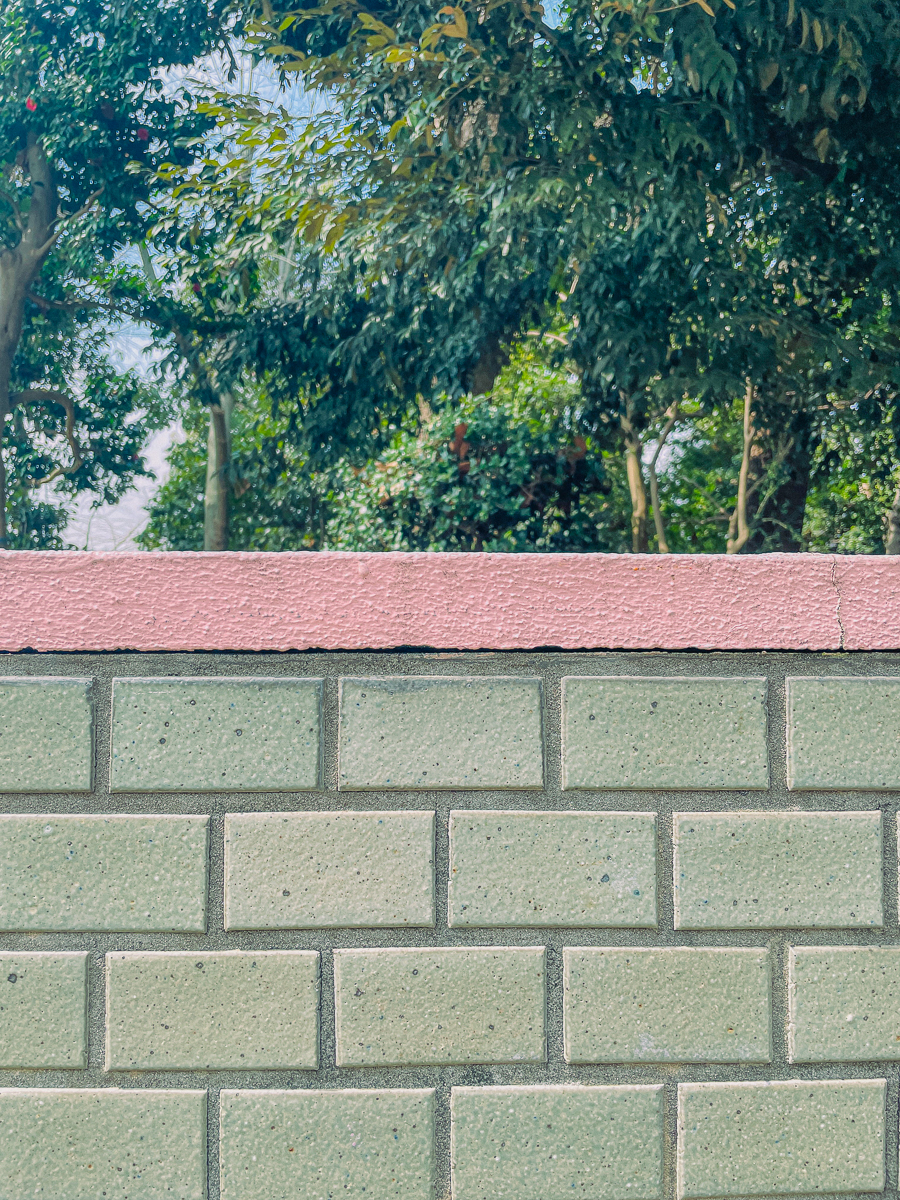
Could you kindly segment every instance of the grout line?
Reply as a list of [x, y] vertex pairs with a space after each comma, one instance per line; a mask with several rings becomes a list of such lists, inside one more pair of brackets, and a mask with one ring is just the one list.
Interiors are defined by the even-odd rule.
[[219, 1134], [220, 1112], [220, 1087], [208, 1086], [206, 1102], [206, 1145], [207, 1185], [206, 1200], [219, 1200], [220, 1192], [220, 1157]]
[[224, 934], [224, 856], [225, 852], [224, 841], [224, 815], [220, 812], [212, 812], [209, 817], [208, 840], [206, 919], [206, 936], [221, 939]]
[[331, 948], [323, 946], [320, 951], [319, 960], [320, 975], [319, 980], [320, 997], [319, 1008], [319, 1071], [336, 1071], [336, 993], [334, 955]]
[[563, 954], [562, 949], [551, 944], [545, 947], [545, 1005], [546, 1061], [549, 1067], [565, 1067], [564, 1046], [564, 1010], [565, 1004]]
[[92, 798], [101, 811], [115, 811], [115, 806], [120, 800], [111, 793], [112, 684], [110, 679], [102, 676], [94, 676], [91, 690], [93, 709], [92, 731], [93, 749], [93, 789]]
[[676, 1200], [677, 1192], [677, 1131], [678, 1109], [678, 1084], [673, 1078], [667, 1078], [663, 1084], [663, 1128], [662, 1133], [663, 1147], [662, 1194], [663, 1200]]
[[105, 1058], [106, 1008], [106, 969], [105, 954], [94, 952], [89, 953], [87, 971], [87, 1064], [89, 1068], [103, 1069]]
[[883, 1064], [885, 1069], [883, 1074], [887, 1081], [886, 1092], [886, 1101], [885, 1174], [886, 1190], [896, 1196], [898, 1188], [898, 1151], [900, 1151], [900, 1138], [898, 1138], [898, 1098], [900, 1098], [900, 1066], [892, 1064]]
[[777, 934], [771, 938], [769, 949], [771, 964], [772, 993], [771, 999], [772, 1063], [773, 1072], [783, 1074], [792, 1068], [788, 1058], [789, 1044], [789, 988], [788, 965], [790, 943], [788, 934]]
[[435, 1132], [434, 1152], [435, 1156], [435, 1172], [433, 1194], [435, 1200], [450, 1200], [451, 1188], [451, 1150], [450, 1127], [451, 1079], [443, 1075], [436, 1083], [434, 1100]]
[[674, 816], [671, 801], [661, 802], [657, 810], [657, 918], [658, 922], [656, 934], [661, 944], [672, 944], [675, 936], [676, 904], [676, 894], [674, 844]]
[[451, 865], [450, 860], [449, 826], [452, 798], [442, 799], [437, 802], [434, 818], [434, 862], [433, 869], [435, 933], [439, 934], [448, 933], [449, 909], [449, 885]]
[[321, 776], [323, 790], [330, 793], [338, 792], [339, 782], [339, 676], [345, 672], [338, 670], [323, 670], [324, 679], [321, 712]]
[[896, 800], [882, 804], [883, 817], [882, 824], [882, 846], [884, 933], [897, 937], [900, 933], [900, 920], [898, 920], [898, 865], [898, 808]]

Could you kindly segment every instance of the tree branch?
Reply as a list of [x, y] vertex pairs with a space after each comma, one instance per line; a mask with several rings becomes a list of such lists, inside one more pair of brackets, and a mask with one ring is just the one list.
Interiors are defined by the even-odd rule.
[[69, 302], [54, 300], [39, 296], [32, 291], [26, 292], [26, 298], [44, 311], [57, 310], [72, 312], [93, 307], [104, 307], [97, 301], [75, 301]]
[[67, 215], [58, 211], [57, 217], [54, 223], [56, 227], [51, 235], [37, 251], [38, 255], [43, 255], [49, 252], [65, 228], [73, 223], [89, 211], [105, 189], [105, 185], [101, 185], [75, 213]]
[[10, 408], [20, 404], [25, 405], [32, 403], [43, 404], [51, 403], [58, 405], [64, 409], [66, 415], [65, 436], [73, 454], [73, 462], [67, 467], [58, 467], [45, 476], [33, 482], [31, 487], [39, 487], [65, 474], [72, 474], [82, 466], [84, 461], [82, 451], [75, 432], [75, 418], [74, 405], [70, 397], [58, 391], [50, 389], [32, 388], [14, 394], [11, 398]]

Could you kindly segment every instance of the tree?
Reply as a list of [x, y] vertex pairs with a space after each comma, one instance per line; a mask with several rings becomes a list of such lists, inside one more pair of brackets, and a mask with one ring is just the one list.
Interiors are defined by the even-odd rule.
[[[147, 394], [133, 379], [115, 383], [92, 333], [82, 354], [71, 343], [79, 329], [96, 329], [96, 292], [88, 283], [105, 275], [120, 248], [141, 240], [153, 220], [154, 186], [148, 173], [128, 169], [135, 161], [155, 170], [168, 160], [185, 163], [192, 157], [184, 143], [209, 125], [184, 96], [169, 94], [164, 77], [167, 68], [191, 63], [223, 41], [226, 17], [226, 0], [158, 0], [150, 6], [127, 0], [83, 0], [66, 6], [50, 0], [8, 0], [0, 13], [0, 293], [0, 547], [9, 544], [8, 511], [11, 494], [21, 499], [46, 478], [66, 479], [69, 489], [97, 488], [100, 479], [111, 495], [141, 468], [136, 439], [140, 430], [124, 423], [123, 405], [149, 403]], [[36, 354], [27, 343], [54, 318], [60, 354], [48, 354], [53, 338]], [[28, 431], [57, 432], [63, 423], [64, 432], [57, 446], [43, 442], [37, 454]], [[11, 489], [8, 479], [8, 463], [16, 469]], [[40, 419], [29, 417], [39, 407], [46, 411]], [[12, 436], [8, 431], [11, 413], [16, 419]], [[97, 386], [98, 369], [108, 385]]]
[[[798, 548], [819, 423], [813, 416], [831, 396], [859, 396], [894, 385], [897, 369], [897, 198], [891, 182], [898, 163], [900, 23], [896, 4], [775, 1], [748, 6], [723, 3], [568, 4], [554, 30], [530, 4], [448, 6], [438, 13], [398, 0], [372, 13], [353, 0], [322, 7], [264, 14], [259, 43], [330, 95], [338, 118], [327, 117], [296, 142], [275, 134], [281, 115], [242, 110], [246, 141], [266, 146], [262, 167], [229, 164], [215, 185], [230, 188], [241, 217], [286, 222], [352, 257], [373, 301], [361, 334], [392, 337], [399, 312], [393, 296], [408, 278], [442, 297], [441, 315], [449, 316], [476, 275], [495, 280], [486, 304], [467, 305], [476, 323], [432, 325], [420, 379], [453, 389], [492, 346], [521, 334], [541, 307], [551, 320], [559, 291], [576, 332], [570, 349], [597, 417], [620, 424], [632, 485], [635, 549], [646, 546], [648, 509], [640, 471], [641, 428], [655, 393], [686, 381], [688, 398], [701, 388], [707, 403], [729, 408], [736, 395], [749, 395], [743, 490], [733, 548]], [[780, 476], [761, 516], [753, 507], [772, 471]], [[466, 214], [478, 236], [452, 238], [456, 214]], [[365, 344], [346, 333], [341, 346]]]

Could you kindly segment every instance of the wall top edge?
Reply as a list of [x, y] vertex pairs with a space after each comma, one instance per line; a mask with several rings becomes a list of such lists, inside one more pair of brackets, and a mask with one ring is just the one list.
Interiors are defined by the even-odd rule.
[[272, 651], [431, 648], [439, 650], [900, 650], [900, 557], [773, 554], [748, 556], [682, 555], [284, 552], [280, 553], [128, 553], [0, 551], [0, 651]]

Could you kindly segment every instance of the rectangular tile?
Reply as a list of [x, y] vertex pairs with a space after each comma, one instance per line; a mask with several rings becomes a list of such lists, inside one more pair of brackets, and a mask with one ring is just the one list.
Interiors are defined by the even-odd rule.
[[111, 790], [115, 792], [296, 791], [314, 789], [319, 785], [321, 679], [312, 678], [221, 677], [195, 678], [120, 678], [113, 683]]
[[368, 1200], [434, 1200], [434, 1092], [429, 1089], [359, 1089], [222, 1091], [220, 1095], [220, 1172], [222, 1200], [323, 1200], [340, 1197]]
[[877, 811], [847, 812], [740, 812], [674, 813], [675, 924], [677, 928], [707, 928], [876, 927], [882, 925], [881, 814]]
[[208, 817], [124, 815], [102, 816], [52, 815], [0, 815], [0, 931], [179, 931], [202, 932], [205, 928]]
[[137, 1088], [64, 1089], [0, 1087], [0, 1194], [6, 1200], [39, 1197], [43, 1200], [189, 1200], [203, 1200], [206, 1196], [206, 1092], [194, 1090], [161, 1090]]
[[563, 787], [569, 789], [755, 790], [768, 788], [766, 685], [765, 678], [718, 677], [633, 677], [570, 677], [563, 680]]
[[87, 976], [88, 954], [84, 952], [13, 952], [0, 953], [0, 1068], [83, 1068], [86, 1064], [87, 1034]]
[[536, 1086], [453, 1087], [451, 1095], [451, 1168], [453, 1200], [565, 1200], [576, 1195], [581, 1200], [656, 1200], [663, 1195], [663, 1089], [660, 1085], [626, 1086], [537, 1085]]
[[543, 1062], [545, 1057], [545, 952], [543, 947], [439, 947], [407, 949], [338, 950], [334, 951], [337, 1066], [373, 1066], [463, 1063]]
[[767, 1062], [771, 1059], [769, 953], [763, 948], [645, 948], [580, 947], [564, 949], [564, 1020], [566, 1061], [574, 1063], [607, 1062]]
[[450, 846], [449, 921], [450, 927], [537, 926], [653, 928], [656, 924], [656, 816], [652, 813], [490, 811], [456, 811], [450, 815]]
[[92, 786], [92, 734], [91, 679], [76, 677], [0, 677], [0, 792], [20, 793], [39, 792], [88, 792]]
[[315, 951], [115, 952], [106, 955], [106, 1069], [112, 1070], [317, 1068], [318, 1059], [319, 954]]
[[789, 954], [790, 1004], [789, 1029], [789, 1055], [793, 1062], [900, 1060], [900, 947], [848, 947], [793, 947]]
[[263, 929], [430, 926], [434, 925], [434, 812], [359, 812], [257, 813], [227, 815], [225, 823], [225, 927], [229, 929]]
[[688, 1198], [789, 1195], [819, 1193], [881, 1192], [884, 1188], [885, 1079], [679, 1084], [678, 1151], [678, 1196]]
[[900, 788], [900, 678], [823, 676], [787, 679], [788, 784], [792, 789], [821, 790], [840, 789], [879, 790]]
[[524, 677], [405, 677], [345, 678], [340, 683], [340, 786], [345, 789], [540, 788], [543, 780], [541, 681]]

